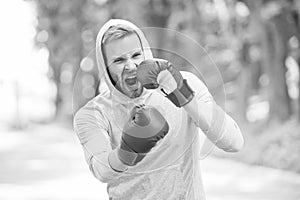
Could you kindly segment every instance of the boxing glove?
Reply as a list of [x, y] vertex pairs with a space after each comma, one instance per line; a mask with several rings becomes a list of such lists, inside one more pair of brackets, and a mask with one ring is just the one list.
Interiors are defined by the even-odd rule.
[[194, 93], [187, 83], [187, 81], [183, 78], [181, 74], [169, 61], [161, 59], [149, 59], [140, 63], [137, 69], [137, 78], [140, 83], [144, 87], [148, 89], [155, 89], [160, 86], [166, 97], [178, 107], [181, 107], [190, 102], [194, 98]]
[[140, 106], [133, 109], [131, 113], [130, 118], [123, 128], [120, 147], [118, 150], [118, 156], [121, 162], [129, 166], [134, 166], [143, 159], [146, 155], [156, 144], [160, 140], [165, 137], [169, 130], [169, 125], [165, 119], [158, 110], [153, 107], [145, 106]]

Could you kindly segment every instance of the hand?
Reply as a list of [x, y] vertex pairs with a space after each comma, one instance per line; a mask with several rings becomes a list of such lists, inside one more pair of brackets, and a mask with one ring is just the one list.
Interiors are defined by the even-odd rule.
[[126, 165], [132, 166], [135, 165], [143, 159], [146, 155], [156, 144], [160, 140], [165, 137], [169, 130], [168, 123], [158, 110], [152, 107], [146, 106], [142, 106], [140, 107], [136, 107], [132, 110], [130, 118], [124, 127], [122, 135], [120, 148], [118, 150], [118, 156], [121, 161]]
[[169, 61], [161, 59], [149, 59], [144, 61], [138, 66], [137, 77], [138, 79], [145, 88], [150, 89], [155, 89], [159, 87], [164, 88], [164, 92], [170, 93], [174, 91], [178, 86], [182, 85], [183, 79], [181, 75], [173, 66]]
[[160, 87], [168, 99], [172, 101], [177, 107], [181, 107], [191, 101], [194, 95], [192, 89], [188, 86], [187, 82], [183, 78], [181, 74], [173, 65], [173, 64], [166, 60], [160, 59], [149, 59], [144, 61], [138, 66], [137, 71], [137, 77], [138, 81], [142, 84], [142, 86], [148, 89], [155, 89]]

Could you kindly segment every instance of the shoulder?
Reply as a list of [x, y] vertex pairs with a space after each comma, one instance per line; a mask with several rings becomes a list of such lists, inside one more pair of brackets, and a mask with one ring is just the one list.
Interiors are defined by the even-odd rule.
[[107, 92], [104, 92], [99, 94], [90, 100], [83, 106], [77, 111], [75, 116], [79, 116], [85, 114], [97, 113], [101, 113], [105, 112], [105, 109], [109, 103], [109, 98]]
[[95, 106], [95, 98], [97, 97], [93, 98], [93, 99], [89, 101], [77, 111], [74, 117], [76, 119], [83, 115], [85, 115], [93, 113], [96, 111]]
[[102, 98], [99, 94], [91, 100], [87, 102], [84, 106], [79, 109], [74, 116], [73, 122], [74, 128], [85, 125], [93, 126], [97, 126], [97, 127], [101, 126], [102, 128], [107, 127], [109, 123], [107, 118], [105, 116], [104, 109], [105, 105], [98, 100]]

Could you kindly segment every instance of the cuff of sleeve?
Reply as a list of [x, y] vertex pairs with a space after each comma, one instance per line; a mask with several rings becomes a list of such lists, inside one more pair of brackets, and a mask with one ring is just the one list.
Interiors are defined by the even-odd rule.
[[128, 170], [128, 166], [127, 166], [123, 163], [122, 163], [118, 157], [118, 153], [117, 149], [115, 149], [111, 151], [108, 156], [108, 162], [111, 168], [115, 171], [120, 173], [124, 172]]
[[190, 102], [193, 98], [194, 97], [194, 93], [192, 89], [191, 89], [187, 83], [188, 82], [184, 79], [181, 87], [176, 89], [171, 93], [166, 96], [169, 100], [173, 102], [177, 107], [181, 107], [185, 105]]

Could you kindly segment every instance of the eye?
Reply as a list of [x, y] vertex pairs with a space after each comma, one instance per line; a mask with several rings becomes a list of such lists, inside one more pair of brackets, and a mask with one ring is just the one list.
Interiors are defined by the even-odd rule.
[[121, 58], [117, 58], [112, 62], [115, 63], [120, 63], [124, 60]]
[[134, 53], [132, 57], [135, 58], [140, 56], [142, 54], [140, 53]]

